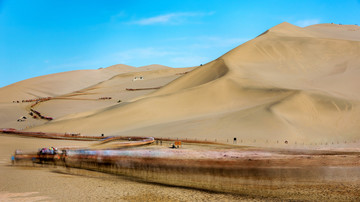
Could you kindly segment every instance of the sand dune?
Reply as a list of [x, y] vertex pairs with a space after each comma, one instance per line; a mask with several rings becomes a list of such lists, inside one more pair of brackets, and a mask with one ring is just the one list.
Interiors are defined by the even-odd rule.
[[[63, 119], [62, 117], [70, 114], [71, 118], [76, 113], [92, 110], [101, 110], [106, 107], [114, 107], [123, 105], [138, 97], [154, 92], [154, 90], [126, 91], [127, 88], [134, 89], [152, 87], [162, 87], [180, 76], [179, 73], [191, 70], [187, 68], [168, 68], [170, 67], [163, 69], [154, 68], [157, 70], [148, 69], [144, 72], [143, 69], [136, 69], [140, 71], [135, 72], [119, 74], [107, 80], [75, 92], [60, 96], [55, 99], [40, 104], [35, 108], [40, 111], [49, 112], [54, 117], [58, 119]], [[133, 81], [134, 77], [141, 77], [145, 78], [142, 80]], [[98, 100], [102, 97], [111, 97], [111, 100]], [[62, 106], [60, 107], [54, 108], [54, 106]]]
[[[99, 110], [103, 108], [126, 103], [128, 101], [137, 97], [153, 92], [155, 90], [149, 90], [129, 92], [125, 88], [132, 88], [161, 87], [181, 76], [181, 73], [192, 70], [192, 68], [174, 68], [158, 65], [153, 65], [137, 68], [125, 65], [114, 65], [109, 67], [96, 70], [83, 70], [67, 72], [43, 76], [30, 79], [10, 85], [0, 89], [1, 96], [0, 99], [0, 108], [2, 112], [8, 112], [0, 114], [0, 127], [8, 127], [20, 129], [29, 128], [46, 123], [46, 121], [38, 119], [32, 119], [29, 115], [30, 107], [34, 102], [28, 102], [22, 103], [21, 100], [34, 99], [41, 97], [53, 97], [53, 99], [36, 105], [35, 110], [39, 111], [44, 115], [57, 119], [67, 115], [90, 110]], [[26, 115], [28, 119], [24, 122], [17, 122], [18, 118]], [[111, 100], [101, 100], [102, 97], [111, 97]], [[142, 77], [145, 79], [133, 81], [136, 78]], [[15, 100], [21, 103], [11, 103]]]
[[[64, 97], [95, 99], [96, 97], [108, 95], [125, 102], [121, 104], [88, 105], [89, 100], [76, 103], [91, 106], [62, 111], [56, 108], [62, 105], [60, 100], [53, 100], [38, 107], [47, 113], [57, 114], [59, 118], [28, 130], [35, 131], [45, 131], [60, 132], [71, 131], [91, 135], [103, 133], [110, 135], [142, 135], [160, 137], [176, 137], [218, 139], [224, 140], [235, 137], [249, 141], [281, 141], [285, 140], [310, 143], [316, 141], [321, 142], [358, 139], [360, 115], [360, 79], [360, 28], [356, 26], [322, 24], [301, 28], [284, 22], [266, 31], [262, 34], [232, 50], [215, 60], [195, 69], [174, 69], [156, 65], [141, 67], [134, 71], [132, 67], [125, 73], [111, 77], [99, 76], [98, 82], [90, 86], [88, 81], [81, 90], [64, 87], [61, 91]], [[126, 92], [125, 88], [144, 88], [166, 85], [160, 89], [144, 92]], [[136, 76], [143, 76], [147, 79], [135, 82], [128, 80]]]
[[[44, 97], [53, 97], [80, 90], [108, 79], [118, 74], [135, 71], [138, 70], [134, 67], [123, 65], [115, 65], [110, 67], [96, 70], [81, 70], [52, 74], [33, 78], [22, 81], [0, 88], [0, 127], [9, 127], [21, 129], [43, 124], [46, 122], [42, 120], [28, 119], [24, 122], [18, 123], [17, 118], [24, 116], [30, 117], [28, 115], [31, 103], [21, 103], [22, 100], [33, 99]], [[11, 102], [20, 100], [20, 104]], [[52, 109], [59, 109], [56, 104]]]
[[7, 102], [15, 100], [31, 99], [35, 98], [53, 96], [57, 96], [73, 92], [98, 83], [102, 81], [106, 80], [120, 73], [136, 71], [135, 67], [124, 65], [116, 65], [101, 69], [95, 70], [79, 70], [59, 73], [37, 77], [18, 82], [4, 87], [0, 89], [0, 102]]

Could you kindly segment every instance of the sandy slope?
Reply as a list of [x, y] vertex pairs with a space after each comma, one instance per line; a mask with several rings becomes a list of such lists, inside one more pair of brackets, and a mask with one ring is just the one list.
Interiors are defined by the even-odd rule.
[[[341, 141], [358, 139], [360, 112], [359, 102], [360, 98], [359, 80], [360, 76], [360, 30], [358, 26], [323, 24], [301, 28], [285, 22], [268, 30], [256, 38], [230, 51], [216, 60], [204, 65], [173, 81], [177, 77], [154, 71], [154, 77], [149, 76], [152, 81], [145, 80], [131, 83], [137, 87], [154, 87], [160, 84], [171, 83], [152, 93], [127, 94], [119, 90], [131, 84], [124, 81], [130, 77], [134, 77], [134, 73], [119, 75], [83, 91], [78, 96], [89, 98], [107, 94], [126, 100], [126, 103], [84, 112], [74, 110], [78, 114], [70, 115], [62, 114], [61, 118], [31, 129], [33, 131], [77, 131], [85, 134], [96, 135], [100, 133], [115, 135], [140, 135], [174, 137], [195, 137], [211, 139], [219, 138], [226, 139], [236, 137], [246, 140], [262, 141], [271, 140], [314, 143], [314, 142]], [[49, 114], [57, 109], [51, 109], [50, 102], [44, 109]], [[166, 68], [161, 68], [161, 71], [171, 71]]]
[[[71, 93], [59, 96], [55, 99], [40, 104], [35, 108], [39, 111], [48, 113], [53, 117], [60, 120], [65, 119], [69, 117], [78, 116], [77, 113], [81, 112], [92, 113], [87, 110], [103, 111], [105, 107], [113, 107], [125, 105], [133, 99], [155, 91], [156, 90], [150, 90], [128, 91], [125, 89], [129, 88], [134, 89], [143, 88], [160, 87], [165, 85], [179, 77], [178, 73], [180, 73], [191, 70], [191, 68], [163, 68], [156, 65], [153, 71], [151, 68], [145, 70], [141, 68], [137, 69], [140, 71], [135, 72], [119, 74], [107, 80], [87, 88]], [[112, 97], [112, 100], [98, 100], [102, 97]], [[144, 79], [142, 80], [133, 81], [134, 77], [140, 77], [141, 75]], [[68, 117], [62, 117], [68, 115]]]
[[[42, 97], [53, 97], [76, 91], [101, 82], [121, 73], [132, 72], [138, 70], [134, 67], [123, 65], [115, 65], [107, 68], [95, 70], [80, 70], [47, 75], [33, 78], [22, 81], [0, 88], [0, 127], [12, 127], [21, 129], [45, 123], [43, 120], [39, 120], [29, 119], [25, 122], [19, 124], [16, 120], [20, 117], [29, 115], [28, 114], [31, 103], [11, 103], [14, 101], [20, 101], [28, 99], [34, 99]], [[58, 108], [55, 105], [54, 108]]]
[[135, 67], [124, 65], [115, 65], [110, 67], [96, 70], [79, 70], [59, 73], [37, 77], [18, 82], [4, 87], [0, 89], [0, 102], [7, 102], [15, 100], [31, 99], [41, 97], [56, 96], [72, 92], [78, 90], [80, 90], [91, 85], [93, 85], [110, 78], [120, 73], [136, 71]]
[[[21, 103], [22, 100], [50, 96], [54, 98], [52, 100], [40, 103], [34, 107], [35, 110], [40, 111], [43, 115], [52, 117], [58, 119], [66, 115], [92, 110], [100, 110], [105, 107], [111, 107], [115, 105], [123, 105], [135, 98], [152, 92], [155, 90], [127, 91], [126, 88], [137, 88], [160, 87], [181, 76], [181, 73], [192, 70], [192, 68], [172, 68], [160, 65], [151, 65], [138, 68], [124, 65], [114, 65], [103, 69], [93, 70], [83, 70], [60, 73], [30, 79], [10, 85], [0, 89], [0, 109], [2, 113], [0, 115], [0, 127], [8, 127], [22, 129], [44, 124], [46, 121], [38, 119], [33, 119], [28, 115], [30, 107], [34, 102]], [[24, 122], [17, 122], [17, 119], [25, 115], [28, 119]], [[143, 77], [143, 80], [134, 81], [134, 77]], [[111, 100], [101, 100], [102, 97], [111, 97]], [[14, 100], [20, 100], [20, 103], [12, 103]]]

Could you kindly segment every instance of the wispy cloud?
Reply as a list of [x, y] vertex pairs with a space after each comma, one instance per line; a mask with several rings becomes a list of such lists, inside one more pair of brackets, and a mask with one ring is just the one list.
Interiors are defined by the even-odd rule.
[[[175, 67], [183, 67], [194, 66], [206, 63], [220, 56], [235, 47], [247, 41], [247, 38], [227, 38], [216, 36], [205, 35], [201, 36], [195, 36], [175, 38], [171, 38], [167, 39], [169, 45], [161, 46], [134, 47], [132, 48], [119, 50], [111, 52], [91, 58], [77, 57], [69, 58], [63, 63], [57, 63], [48, 59], [43, 61], [46, 66], [46, 71], [51, 72], [56, 72], [60, 70], [86, 69], [93, 68], [104, 67], [116, 64], [125, 64], [135, 66], [141, 66], [151, 64], [160, 64]], [[210, 56], [206, 54], [206, 49], [216, 49], [217, 53]], [[179, 47], [177, 47], [173, 44], [183, 44]]]
[[126, 17], [126, 13], [123, 11], [122, 11], [118, 13], [117, 14], [110, 17], [110, 22], [117, 22], [118, 20], [123, 18]]
[[180, 67], [195, 66], [200, 64], [205, 63], [210, 61], [210, 59], [200, 54], [194, 54], [194, 51], [190, 50], [186, 51], [186, 50], [173, 49], [169, 47], [164, 47], [160, 48], [156, 47], [148, 47], [142, 48], [132, 49], [115, 53], [111, 56], [117, 59], [117, 63], [129, 64], [136, 66], [141, 66], [149, 64], [160, 64], [175, 67]]
[[318, 19], [307, 19], [305, 20], [300, 20], [295, 23], [295, 25], [302, 27], [305, 27], [310, 25], [319, 24], [320, 22], [320, 20]]
[[206, 63], [210, 61], [211, 60], [207, 57], [192, 55], [184, 55], [186, 56], [175, 57], [170, 59], [170, 62], [174, 64], [179, 67], [186, 67], [195, 66]]
[[[189, 44], [189, 41], [193, 42], [187, 47], [190, 48], [220, 48], [227, 47], [232, 48], [232, 47], [240, 45], [249, 40], [251, 39], [249, 38], [229, 38], [214, 36], [208, 36], [203, 36], [187, 37], [171, 38], [166, 40], [171, 41], [187, 41]], [[175, 42], [178, 43], [180, 42]]]
[[[183, 44], [179, 41], [195, 42], [193, 43], [185, 44], [179, 48], [169, 46], [157, 47], [150, 47], [136, 48], [122, 51], [114, 53], [111, 57], [117, 59], [117, 63], [121, 63], [133, 65], [138, 66], [149, 64], [161, 64], [170, 66], [175, 67], [180, 67], [193, 66], [198, 65], [202, 63], [206, 63], [210, 61], [215, 57], [220, 56], [226, 52], [247, 41], [247, 38], [226, 38], [214, 36], [194, 36], [189, 37], [185, 37], [169, 39], [168, 38], [169, 44], [176, 44], [178, 43]], [[217, 49], [219, 53], [215, 56], [210, 57], [203, 53], [205, 49]]]
[[179, 12], [175, 13], [172, 13], [145, 18], [138, 20], [130, 22], [130, 24], [146, 25], [163, 24], [180, 24], [184, 22], [190, 17], [199, 17], [213, 15], [214, 13], [215, 12], [210, 12], [206, 13], [202, 12]]
[[157, 58], [162, 58], [168, 56], [175, 55], [178, 53], [168, 50], [159, 48], [147, 47], [145, 48], [140, 48], [132, 49], [115, 53], [114, 56], [122, 63], [130, 63], [134, 61], [135, 60], [139, 60]]
[[201, 36], [203, 37], [198, 37], [198, 40], [196, 41], [201, 42], [193, 45], [195, 46], [199, 46], [199, 48], [213, 48], [218, 47], [216, 48], [223, 47], [228, 47], [237, 46], [249, 40], [248, 38], [228, 38], [209, 36]]

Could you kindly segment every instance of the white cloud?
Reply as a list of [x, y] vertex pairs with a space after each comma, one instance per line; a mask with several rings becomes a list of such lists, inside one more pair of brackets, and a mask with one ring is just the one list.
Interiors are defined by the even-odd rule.
[[127, 63], [136, 60], [146, 59], [159, 58], [171, 55], [176, 55], [177, 53], [170, 51], [158, 48], [155, 48], [150, 47], [146, 48], [142, 48], [132, 49], [124, 51], [119, 52], [114, 54], [115, 57], [122, 63]]
[[135, 21], [134, 24], [147, 25], [161, 23], [168, 23], [170, 20], [175, 18], [176, 17], [181, 16], [178, 14], [166, 14], [168, 15], [164, 15], [153, 17], [142, 19], [138, 21]]
[[295, 23], [295, 25], [302, 27], [305, 27], [310, 25], [319, 24], [320, 22], [320, 20], [318, 19], [307, 19], [305, 20], [300, 20]]
[[176, 13], [171, 13], [163, 15], [156, 16], [142, 19], [135, 21], [129, 23], [131, 24], [146, 25], [161, 24], [179, 24], [183, 22], [189, 17], [200, 17], [214, 14], [214, 12], [205, 13], [199, 12], [180, 12]]

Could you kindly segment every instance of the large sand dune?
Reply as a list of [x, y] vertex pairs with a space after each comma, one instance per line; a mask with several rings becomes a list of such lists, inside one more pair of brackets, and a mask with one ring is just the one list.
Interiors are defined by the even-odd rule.
[[[39, 111], [44, 115], [59, 119], [63, 116], [80, 112], [92, 110], [99, 110], [103, 108], [121, 104], [126, 104], [128, 100], [153, 92], [156, 90], [133, 91], [127, 91], [126, 88], [134, 88], [161, 87], [182, 75], [180, 74], [193, 69], [191, 68], [172, 68], [160, 65], [151, 65], [138, 68], [125, 65], [114, 65], [109, 67], [96, 70], [82, 70], [59, 73], [34, 78], [26, 80], [4, 87], [0, 89], [0, 109], [2, 113], [0, 115], [0, 127], [8, 127], [20, 129], [28, 128], [43, 124], [48, 122], [40, 119], [31, 119], [29, 115], [30, 106], [36, 102], [22, 102], [22, 100], [36, 99], [43, 97], [52, 97], [53, 99], [36, 105], [35, 110]], [[24, 122], [16, 122], [21, 116], [27, 116], [28, 119]], [[111, 97], [111, 100], [102, 100], [98, 98]], [[134, 81], [134, 78], [139, 78], [142, 77], [146, 79]], [[20, 103], [13, 103], [13, 101], [20, 101]]]
[[[109, 135], [134, 135], [145, 136], [190, 138], [226, 140], [236, 137], [245, 141], [260, 142], [291, 141], [310, 143], [318, 142], [347, 141], [359, 138], [360, 104], [360, 30], [358, 26], [323, 24], [301, 28], [285, 22], [268, 30], [256, 38], [241, 45], [215, 60], [195, 69], [174, 69], [155, 65], [138, 68], [126, 68], [126, 72], [114, 73], [112, 69], [94, 70], [88, 73], [97, 79], [83, 80], [81, 85], [57, 85], [56, 95], [68, 100], [53, 100], [42, 103], [39, 107], [44, 113], [56, 116], [55, 120], [41, 124], [27, 130], [36, 131], [63, 132], [70, 131], [90, 135], [98, 135], [102, 133]], [[26, 85], [20, 82], [14, 85], [21, 87], [8, 91], [11, 86], [0, 89], [2, 91], [6, 90], [19, 97], [37, 92], [37, 96], [55, 96], [54, 89], [50, 90], [39, 82], [34, 81], [35, 85]], [[113, 103], [91, 104], [91, 100], [103, 96], [111, 96], [124, 102], [118, 104]], [[124, 88], [149, 88], [161, 86], [168, 84], [159, 90], [127, 92]], [[145, 76], [144, 80], [134, 82], [130, 80], [136, 76]], [[64, 104], [64, 102], [77, 102], [72, 104]], [[178, 73], [189, 72], [182, 76]], [[78, 105], [72, 109], [66, 107]], [[39, 86], [36, 91], [33, 86]], [[37, 81], [41, 78], [33, 78]], [[9, 99], [1, 99], [2, 102]]]

